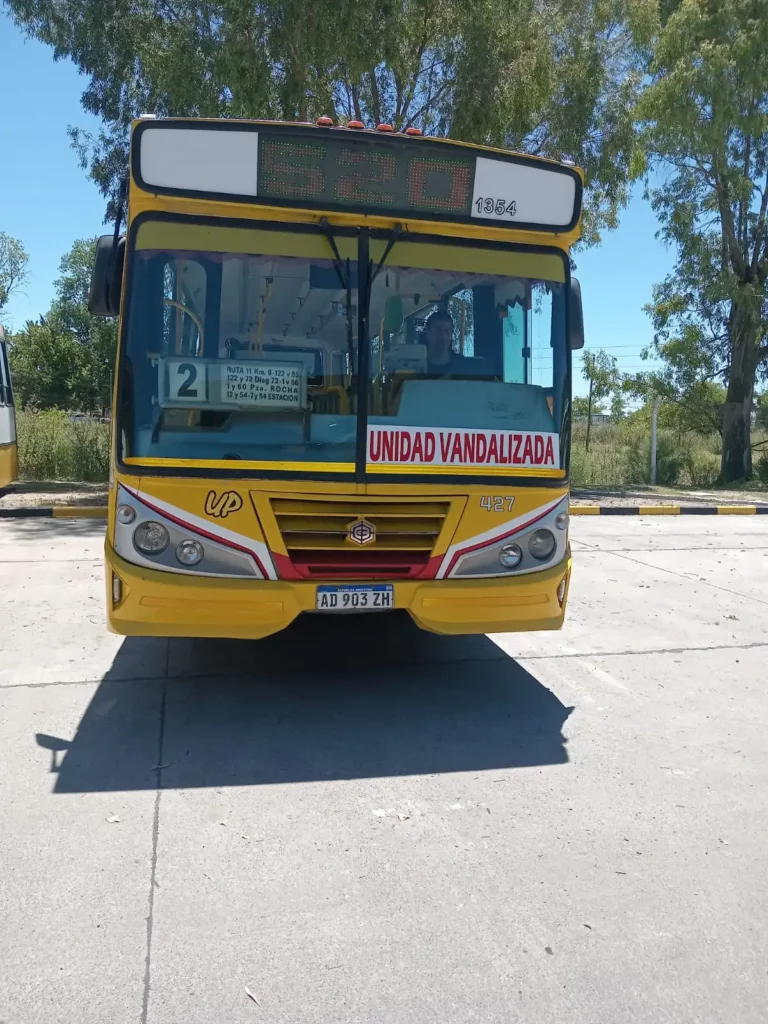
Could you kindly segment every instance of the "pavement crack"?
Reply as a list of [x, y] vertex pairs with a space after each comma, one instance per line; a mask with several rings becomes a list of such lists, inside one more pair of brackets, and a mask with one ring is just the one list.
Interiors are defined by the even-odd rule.
[[687, 647], [613, 651], [592, 651], [554, 654], [542, 654], [530, 655], [526, 654], [510, 655], [512, 659], [518, 662], [597, 658], [607, 658], [611, 657], [679, 654], [724, 651], [730, 650], [737, 651], [743, 651], [768, 647], [768, 640], [743, 644], [729, 644], [694, 647]]
[[647, 569], [663, 572], [692, 583], [701, 583], [711, 588], [738, 598], [743, 601], [750, 599], [758, 603], [768, 605], [768, 601], [763, 600], [753, 596], [749, 598], [745, 595], [736, 591], [711, 583], [702, 577], [678, 572], [674, 570], [663, 567], [657, 566], [647, 563], [640, 559], [631, 557], [620, 552], [613, 551], [607, 553], [642, 566]]
[[153, 815], [151, 867], [148, 902], [148, 911], [146, 921], [147, 934], [142, 1008], [140, 1024], [147, 1024], [151, 984], [151, 964], [156, 882], [160, 811], [162, 788], [162, 771], [164, 748], [164, 741], [167, 695], [167, 655], [166, 658], [166, 677], [163, 681], [163, 687], [161, 695], [157, 763], [157, 781]]

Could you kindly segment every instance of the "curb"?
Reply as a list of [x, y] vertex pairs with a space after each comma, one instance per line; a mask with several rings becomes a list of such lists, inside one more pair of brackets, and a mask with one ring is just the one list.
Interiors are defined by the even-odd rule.
[[[628, 506], [570, 505], [570, 516], [667, 516], [690, 515], [696, 516], [733, 515], [745, 516], [754, 515], [768, 515], [768, 505], [698, 506]], [[54, 506], [52, 507], [0, 508], [0, 519], [8, 518], [103, 519], [107, 517], [107, 506]]]
[[107, 506], [54, 506], [52, 507], [0, 508], [0, 519], [9, 518], [60, 518], [67, 519], [90, 518], [107, 518]]
[[666, 516], [689, 515], [697, 516], [726, 515], [768, 515], [768, 504], [764, 505], [694, 506], [674, 506], [670, 505], [652, 506], [628, 506], [571, 505], [569, 510], [570, 516]]

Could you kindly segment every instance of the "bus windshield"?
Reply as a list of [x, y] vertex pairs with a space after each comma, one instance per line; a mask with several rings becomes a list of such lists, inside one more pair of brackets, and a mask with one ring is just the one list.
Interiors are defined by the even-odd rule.
[[[458, 436], [483, 435], [486, 449], [494, 433], [509, 446], [499, 463], [558, 468], [568, 369], [565, 316], [566, 274], [561, 254], [455, 241], [371, 238], [369, 262], [360, 265], [357, 232], [335, 232], [332, 240], [316, 230], [237, 228], [161, 219], [144, 221], [134, 233], [123, 369], [121, 431], [124, 457], [204, 461], [243, 460], [278, 470], [311, 463], [314, 468], [353, 472], [362, 459], [379, 469], [402, 463], [401, 436], [411, 463], [452, 464], [438, 452]], [[532, 455], [523, 461], [512, 459], [513, 433], [526, 440]], [[367, 454], [359, 452], [359, 417], [367, 417]]]

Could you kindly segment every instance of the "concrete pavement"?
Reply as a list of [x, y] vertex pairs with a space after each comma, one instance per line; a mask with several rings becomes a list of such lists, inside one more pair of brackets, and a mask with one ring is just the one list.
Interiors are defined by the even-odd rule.
[[104, 632], [99, 523], [10, 519], [0, 525], [0, 1020], [10, 1024], [141, 1021], [156, 1024], [231, 1022], [467, 1022], [716, 1022], [763, 1023], [768, 989], [765, 697], [768, 606], [768, 521], [761, 519], [580, 519], [572, 525], [575, 568], [567, 626], [562, 633], [445, 639], [420, 632], [396, 615], [345, 620], [310, 618], [261, 643], [119, 639]]

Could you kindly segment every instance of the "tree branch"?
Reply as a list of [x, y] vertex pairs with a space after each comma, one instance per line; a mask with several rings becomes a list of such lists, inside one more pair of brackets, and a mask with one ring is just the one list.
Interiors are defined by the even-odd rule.
[[372, 110], [376, 126], [382, 122], [379, 91], [376, 76], [376, 71], [375, 66], [370, 69], [371, 88]]
[[413, 122], [419, 119], [428, 109], [435, 102], [453, 85], [453, 79], [444, 82], [437, 90], [434, 94], [430, 94], [424, 104], [409, 118], [405, 128], [413, 126]]
[[733, 268], [743, 280], [746, 269], [739, 243], [734, 222], [733, 215], [724, 178], [717, 172], [716, 184], [717, 198], [720, 214], [724, 240]]
[[761, 246], [766, 226], [766, 217], [768, 213], [768, 174], [766, 174], [766, 182], [763, 190], [756, 228], [754, 250], [751, 263], [751, 270], [754, 276], [757, 274], [760, 257]]

